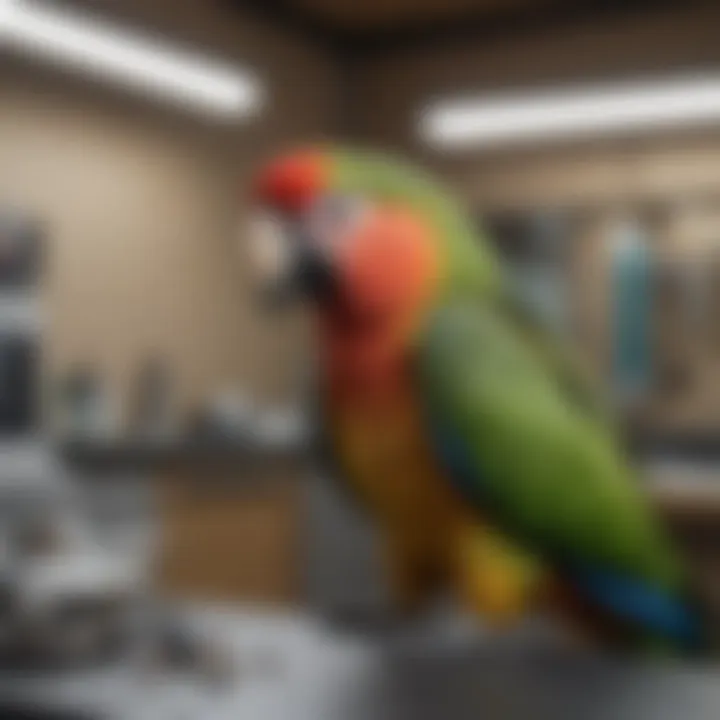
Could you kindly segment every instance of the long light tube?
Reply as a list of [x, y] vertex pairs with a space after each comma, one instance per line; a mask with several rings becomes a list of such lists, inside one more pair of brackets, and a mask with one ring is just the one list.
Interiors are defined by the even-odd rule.
[[502, 146], [676, 128], [706, 125], [720, 120], [720, 76], [696, 76], [659, 81], [624, 83], [593, 88], [582, 88], [490, 96], [485, 98], [440, 101], [424, 109], [419, 124], [420, 136], [434, 148], [450, 150], [471, 147]]
[[94, 18], [31, 0], [0, 0], [0, 45], [84, 72], [211, 115], [230, 118], [246, 115], [256, 110], [261, 102], [261, 91], [258, 81], [246, 70], [213, 60], [199, 53], [178, 48], [167, 42]]

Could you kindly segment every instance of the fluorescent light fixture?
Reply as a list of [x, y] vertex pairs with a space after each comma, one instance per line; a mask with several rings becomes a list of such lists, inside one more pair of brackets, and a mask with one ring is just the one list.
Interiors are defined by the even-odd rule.
[[229, 118], [247, 115], [259, 107], [261, 100], [260, 85], [249, 72], [210, 59], [200, 54], [177, 48], [166, 42], [74, 12], [30, 0], [0, 0], [0, 48], [6, 46], [89, 74], [99, 78], [113, 81], [162, 99], [214, 116]]
[[647, 131], [706, 125], [720, 120], [720, 76], [696, 76], [659, 81], [625, 83], [588, 88], [580, 88], [519, 94], [497, 95], [481, 99], [463, 99], [443, 101], [425, 109], [421, 118], [419, 130], [423, 139], [435, 148], [449, 150], [472, 146], [480, 147], [525, 144], [543, 141], [627, 134]]

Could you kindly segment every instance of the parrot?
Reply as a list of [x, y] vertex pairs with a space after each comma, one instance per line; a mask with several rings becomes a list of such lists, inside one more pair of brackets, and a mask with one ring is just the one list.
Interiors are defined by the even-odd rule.
[[383, 559], [398, 609], [417, 613], [436, 593], [449, 590], [464, 607], [499, 628], [515, 623], [537, 608], [548, 607], [599, 646], [660, 650], [673, 653], [696, 653], [707, 644], [705, 616], [696, 600], [688, 568], [648, 498], [597, 391], [569, 350], [558, 344], [513, 293], [497, 251], [472, 214], [432, 174], [398, 158], [367, 149], [320, 145], [292, 149], [267, 161], [253, 177], [251, 193], [256, 212], [247, 240], [262, 296], [272, 304], [303, 297], [314, 319], [319, 363], [318, 400], [321, 450], [332, 466], [337, 483], [369, 513], [383, 542]]

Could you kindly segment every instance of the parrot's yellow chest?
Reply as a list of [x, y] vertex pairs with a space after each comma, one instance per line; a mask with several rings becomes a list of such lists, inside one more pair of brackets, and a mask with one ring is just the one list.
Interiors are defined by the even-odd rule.
[[518, 614], [534, 575], [524, 557], [518, 553], [482, 518], [478, 508], [463, 502], [434, 453], [406, 355], [390, 352], [381, 343], [372, 345], [351, 342], [331, 344], [327, 357], [324, 409], [328, 437], [341, 481], [350, 485], [353, 494], [370, 510], [384, 539], [385, 555], [392, 586], [401, 605], [411, 609], [439, 589], [453, 588], [458, 597], [476, 611], [501, 619]]
[[408, 540], [438, 543], [439, 539], [447, 536], [447, 527], [458, 504], [450, 484], [444, 481], [425, 434], [419, 411], [403, 383], [395, 383], [376, 395], [370, 390], [354, 402], [330, 407], [329, 425], [335, 454], [347, 482], [375, 515]]
[[472, 609], [499, 622], [506, 622], [520, 614], [530, 587], [535, 581], [532, 565], [488, 525], [484, 523], [476, 510], [467, 507], [452, 490], [452, 483], [444, 479], [424, 435], [419, 415], [407, 397], [403, 403], [397, 395], [394, 402], [370, 404], [361, 410], [356, 406], [353, 412], [336, 409], [331, 418], [336, 455], [347, 481], [372, 512], [388, 543], [390, 570], [397, 595], [412, 606], [434, 589], [453, 587], [460, 600]]

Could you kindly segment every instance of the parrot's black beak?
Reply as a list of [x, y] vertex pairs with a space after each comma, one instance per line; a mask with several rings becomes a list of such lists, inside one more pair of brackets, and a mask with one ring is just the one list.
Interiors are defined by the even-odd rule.
[[321, 304], [328, 303], [337, 292], [338, 287], [332, 261], [321, 245], [295, 224], [261, 217], [259, 222], [251, 226], [249, 239], [250, 257], [256, 283], [256, 295], [262, 309], [276, 310], [302, 298]]
[[303, 245], [298, 245], [298, 250], [285, 276], [278, 278], [261, 288], [261, 298], [262, 306], [270, 311], [286, 306], [296, 300], [305, 299], [321, 304], [331, 301], [337, 290], [336, 279], [330, 262], [315, 251]]
[[337, 294], [337, 285], [336, 278], [329, 260], [318, 252], [304, 246], [298, 256], [294, 272], [294, 284], [300, 294], [322, 304], [329, 301]]

